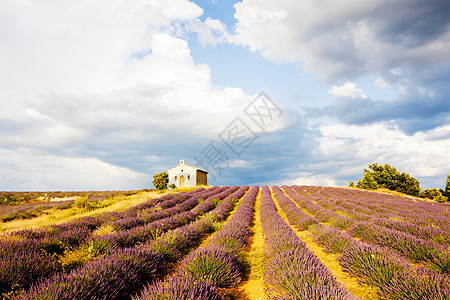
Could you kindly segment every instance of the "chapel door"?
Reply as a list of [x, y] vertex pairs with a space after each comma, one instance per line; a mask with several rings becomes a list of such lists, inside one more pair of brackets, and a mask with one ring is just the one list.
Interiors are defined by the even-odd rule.
[[185, 177], [184, 176], [180, 176], [180, 187], [185, 187]]

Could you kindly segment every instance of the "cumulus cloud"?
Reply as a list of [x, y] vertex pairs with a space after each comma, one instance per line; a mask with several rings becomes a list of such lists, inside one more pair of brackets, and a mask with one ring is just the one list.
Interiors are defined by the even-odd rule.
[[[428, 187], [447, 171], [442, 168], [441, 162], [449, 160], [444, 156], [449, 143], [447, 127], [450, 122], [449, 90], [446, 83], [450, 77], [450, 54], [447, 50], [450, 46], [450, 8], [445, 1], [428, 1], [412, 0], [397, 2], [382, 0], [364, 2], [352, 0], [319, 2], [286, 0], [276, 1], [262, 0], [244, 1], [235, 4], [237, 22], [232, 36], [228, 37], [229, 42], [248, 47], [251, 51], [259, 53], [268, 60], [279, 63], [301, 63], [305, 70], [331, 85], [329, 92], [333, 97], [332, 102], [321, 107], [304, 107], [308, 121], [314, 120], [317, 127], [308, 127], [303, 136], [311, 148], [301, 154], [296, 167], [304, 172], [298, 172], [284, 164], [284, 174], [289, 174], [291, 182], [301, 181], [315, 176], [319, 184], [347, 184], [348, 179], [361, 177], [362, 169], [372, 162], [389, 163], [423, 180]], [[373, 88], [388, 88], [393, 90], [396, 96], [391, 99], [375, 99], [356, 85], [358, 81], [369, 77], [376, 78]]]
[[219, 43], [223, 43], [227, 41], [228, 33], [226, 25], [219, 20], [208, 17], [203, 22], [198, 19], [193, 20], [188, 24], [188, 28], [193, 32], [196, 32], [198, 37], [199, 42], [204, 46], [210, 45], [214, 47]]
[[372, 162], [388, 163], [400, 170], [406, 172], [419, 179], [425, 187], [432, 187], [433, 183], [440, 180], [444, 183], [444, 175], [448, 171], [447, 167], [450, 163], [447, 149], [450, 149], [450, 140], [445, 138], [438, 139], [432, 138], [448, 134], [448, 125], [428, 131], [418, 132], [412, 135], [407, 135], [397, 128], [386, 124], [374, 124], [361, 126], [351, 125], [334, 125], [320, 127], [323, 137], [318, 138], [320, 153], [326, 157], [337, 158], [343, 162], [341, 169], [336, 172], [335, 178], [339, 178], [344, 171], [343, 178], [352, 178], [347, 169], [350, 166], [359, 165], [359, 172], [353, 175], [354, 179], [362, 177], [362, 169]]
[[350, 125], [351, 124], [361, 125], [366, 124], [372, 124], [380, 122], [390, 122], [408, 134], [413, 134], [420, 131], [425, 131], [445, 125], [450, 122], [450, 103], [447, 99], [448, 88], [442, 88], [438, 94], [428, 89], [407, 90], [404, 94], [400, 95], [393, 101], [381, 99], [373, 99], [364, 95], [363, 91], [359, 91], [352, 89], [345, 89], [333, 88], [330, 92], [334, 97], [331, 103], [320, 108], [316, 107], [305, 108], [309, 116], [320, 118], [325, 116], [332, 117], [342, 123]]
[[309, 173], [303, 173], [302, 176], [296, 178], [292, 180], [288, 180], [279, 184], [294, 185], [304, 185], [323, 186], [337, 186], [337, 183], [333, 177], [329, 175], [316, 175]]
[[324, 2], [283, 0], [282, 1], [257, 0], [239, 2], [235, 4], [237, 22], [233, 42], [248, 46], [251, 50], [261, 52], [263, 56], [270, 60], [280, 62], [304, 62], [306, 69], [314, 73], [318, 72], [324, 78], [332, 81], [338, 78], [354, 79], [362, 74], [385, 71], [398, 67], [413, 72], [449, 59], [450, 32], [449, 21], [450, 9], [445, 1], [429, 1], [411, 0], [399, 2], [380, 0], [365, 2], [350, 0], [336, 2], [329, 0]]
[[[303, 133], [303, 137], [299, 139], [296, 147], [291, 146], [294, 152], [291, 156], [297, 159], [278, 161], [278, 171], [285, 177], [275, 177], [280, 179], [276, 184], [285, 184], [333, 186], [347, 186], [349, 181], [362, 178], [364, 168], [373, 163], [389, 164], [401, 172], [405, 172], [420, 180], [422, 189], [435, 187], [443, 188], [450, 161], [447, 153], [450, 146], [449, 131], [448, 125], [427, 131], [419, 132], [412, 135], [407, 135], [397, 128], [389, 124], [378, 123], [367, 125], [348, 125], [340, 124], [324, 125], [315, 129], [302, 126], [296, 129], [297, 134]], [[273, 185], [273, 181], [268, 183]]]
[[18, 151], [6, 150], [0, 149], [0, 167], [3, 171], [0, 174], [0, 180], [2, 184], [2, 189], [7, 190], [98, 190], [100, 186], [103, 190], [139, 189], [151, 182], [151, 177], [147, 174], [133, 171], [128, 169], [103, 162], [95, 158], [87, 158], [65, 157], [42, 153], [38, 153], [26, 149], [22, 149]]
[[[271, 61], [282, 63], [300, 62], [305, 70], [333, 85], [328, 91], [333, 97], [333, 102], [320, 108], [307, 108], [308, 115], [331, 116], [337, 120], [346, 124], [367, 124], [390, 121], [409, 134], [442, 126], [449, 123], [450, 109], [448, 98], [450, 91], [446, 83], [450, 76], [450, 8], [445, 1], [429, 1], [411, 0], [395, 2], [385, 0], [365, 1], [347, 0], [338, 2], [329, 0], [319, 2], [286, 0], [276, 1], [262, 0], [244, 1], [235, 4], [237, 22], [232, 36], [228, 37], [228, 41], [247, 47]], [[356, 88], [356, 81], [367, 76], [376, 77], [373, 88], [390, 88], [396, 96], [392, 99], [374, 99], [366, 95], [363, 90]]]
[[[209, 139], [216, 138], [221, 131], [255, 96], [246, 94], [239, 88], [215, 89], [211, 84], [209, 66], [194, 63], [187, 41], [177, 35], [188, 23], [197, 19], [204, 11], [195, 4], [186, 0], [166, 1], [151, 0], [131, 3], [125, 1], [117, 2], [112, 7], [109, 1], [66, 3], [51, 1], [37, 4], [31, 1], [1, 3], [0, 8], [0, 34], [2, 41], [0, 52], [0, 99], [3, 108], [0, 112], [0, 129], [1, 149], [7, 157], [15, 153], [15, 159], [1, 162], [0, 169], [3, 174], [9, 174], [9, 180], [3, 180], [1, 189], [12, 187], [15, 179], [22, 188], [46, 189], [57, 188], [75, 189], [80, 186], [93, 189], [142, 187], [144, 175], [168, 168], [173, 157], [199, 152]], [[222, 31], [221, 23], [210, 19], [204, 24], [213, 31]], [[51, 175], [58, 173], [58, 164], [69, 185]], [[155, 153], [161, 160], [145, 159]], [[22, 176], [28, 172], [31, 176]]]
[[[410, 170], [428, 178], [445, 171], [437, 165], [426, 166], [422, 161], [448, 148], [448, 127], [441, 125], [450, 123], [447, 84], [450, 72], [448, 48], [447, 10], [435, 8], [441, 3], [413, 0], [397, 3], [381, 0], [366, 3], [351, 1], [322, 3], [289, 1], [244, 0], [235, 5], [237, 25], [232, 34], [220, 20], [210, 18], [200, 21], [203, 9], [188, 0], [143, 0], [138, 2], [116, 1], [113, 7], [109, 1], [79, 1], [70, 3], [50, 0], [38, 4], [32, 1], [0, 3], [0, 66], [0, 142], [0, 171], [3, 175], [1, 189], [131, 189], [151, 186], [149, 175], [173, 166], [182, 158], [194, 157], [212, 140], [219, 140], [218, 136], [236, 116], [246, 117], [242, 110], [255, 98], [238, 87], [218, 89], [212, 84], [210, 66], [194, 62], [187, 40], [190, 33], [195, 32], [202, 45], [215, 46], [226, 41], [247, 46], [270, 60], [280, 62], [303, 62], [308, 71], [318, 74], [330, 83], [333, 102], [323, 107], [309, 108], [309, 117], [335, 117], [343, 127], [309, 127], [294, 109], [282, 108], [283, 114], [271, 128], [261, 129], [250, 119], [245, 121], [259, 136], [240, 157], [231, 157], [228, 173], [218, 180], [216, 184], [272, 184], [274, 180], [288, 177], [300, 184], [340, 184], [374, 160], [390, 159], [395, 167], [404, 155], [416, 155], [415, 167]], [[356, 85], [355, 78], [371, 72], [377, 73], [377, 85], [396, 89], [400, 95], [395, 101], [376, 100]], [[388, 157], [390, 144], [399, 140], [404, 144]], [[371, 144], [369, 137], [386, 142], [382, 144]], [[392, 16], [407, 7], [408, 13]], [[422, 153], [414, 144], [423, 145]]]
[[330, 94], [336, 97], [338, 96], [347, 97], [351, 97], [352, 99], [361, 98], [363, 99], [368, 97], [364, 94], [364, 93], [362, 89], [357, 89], [356, 87], [356, 83], [350, 82], [348, 82], [343, 85], [338, 87], [339, 86], [333, 86], [329, 91]]
[[203, 13], [202, 9], [189, 1], [178, 0], [170, 5], [163, 1], [144, 1], [131, 5], [126, 1], [118, 1], [112, 8], [108, 1], [97, 1], [96, 4], [83, 1], [74, 3], [47, 1], [38, 5], [32, 1], [14, 2], [3, 3], [0, 12], [0, 34], [3, 40], [0, 61], [2, 68], [0, 86], [12, 88], [19, 87], [21, 91], [35, 91], [44, 88], [61, 91], [74, 91], [95, 92], [107, 90], [122, 82], [124, 71], [133, 57], [143, 55], [152, 49], [152, 36], [162, 30], [167, 31], [172, 24], [197, 17]]

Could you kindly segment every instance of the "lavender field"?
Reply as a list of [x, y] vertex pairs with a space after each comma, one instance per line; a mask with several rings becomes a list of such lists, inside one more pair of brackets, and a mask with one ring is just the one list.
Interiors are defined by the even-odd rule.
[[279, 299], [450, 299], [450, 220], [449, 205], [403, 197], [351, 189], [311, 186], [235, 186], [225, 187], [200, 188], [193, 191], [161, 196], [122, 211], [104, 213], [80, 218], [64, 223], [33, 229], [16, 230], [0, 235], [0, 294], [3, 299]]

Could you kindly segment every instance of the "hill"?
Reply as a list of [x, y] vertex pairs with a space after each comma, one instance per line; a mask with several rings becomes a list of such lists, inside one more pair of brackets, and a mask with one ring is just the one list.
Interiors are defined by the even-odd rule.
[[164, 194], [155, 191], [141, 192], [128, 196], [113, 197], [110, 204], [102, 207], [73, 208], [28, 220], [17, 220], [3, 224], [18, 224], [4, 229], [0, 239], [0, 291], [4, 298], [21, 299], [42, 299], [52, 295], [53, 299], [90, 299], [94, 297], [113, 299], [257, 299], [291, 298], [330, 299], [445, 299], [450, 296], [449, 274], [450, 216], [448, 204], [422, 201], [400, 196], [351, 189], [311, 186], [260, 187], [214, 187], [168, 192]]

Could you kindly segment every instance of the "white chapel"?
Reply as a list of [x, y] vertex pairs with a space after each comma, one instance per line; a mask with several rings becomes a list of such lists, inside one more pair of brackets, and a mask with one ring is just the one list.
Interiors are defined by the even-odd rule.
[[168, 185], [175, 184], [176, 187], [194, 186], [201, 185], [207, 185], [207, 176], [208, 172], [204, 170], [185, 164], [185, 162], [182, 158], [179, 165], [168, 170], [167, 171], [169, 177], [169, 181]]

